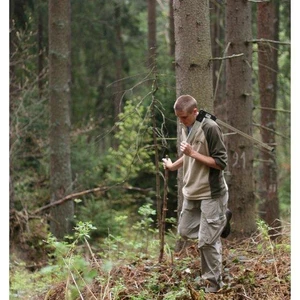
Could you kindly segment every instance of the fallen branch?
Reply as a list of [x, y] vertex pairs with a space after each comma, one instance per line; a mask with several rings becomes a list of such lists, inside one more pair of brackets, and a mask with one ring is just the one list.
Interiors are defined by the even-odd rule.
[[110, 187], [100, 187], [87, 190], [71, 194], [68, 195], [63, 198], [62, 198], [44, 206], [34, 211], [33, 214], [37, 214], [41, 212], [54, 206], [59, 205], [69, 200], [88, 194], [98, 192], [103, 192], [108, 190], [112, 188], [120, 188], [128, 190], [132, 190], [144, 192], [148, 192], [153, 189], [149, 188], [149, 189], [136, 188], [138, 187], [115, 186], [112, 186]]

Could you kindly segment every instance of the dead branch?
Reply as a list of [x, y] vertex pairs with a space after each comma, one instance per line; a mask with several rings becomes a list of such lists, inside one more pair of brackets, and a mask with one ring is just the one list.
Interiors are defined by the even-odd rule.
[[158, 89], [157, 82], [156, 78], [153, 82], [151, 95], [152, 97], [152, 101], [150, 106], [152, 123], [152, 134], [154, 147], [155, 157], [155, 167], [156, 173], [155, 171], [156, 185], [156, 190], [157, 210], [157, 222], [160, 229], [161, 215], [161, 204], [160, 187], [159, 166], [159, 161], [158, 146], [156, 130], [157, 126], [156, 124], [155, 113], [156, 100], [155, 95]]
[[251, 43], [270, 43], [284, 45], [291, 45], [291, 43], [289, 41], [285, 42], [278, 41], [266, 39], [260, 38], [262, 39], [254, 39], [246, 42]]
[[63, 198], [62, 198], [44, 206], [34, 211], [32, 214], [37, 214], [41, 212], [54, 206], [59, 205], [69, 200], [88, 194], [98, 192], [103, 192], [113, 188], [120, 188], [128, 190], [133, 190], [142, 192], [146, 193], [153, 189], [149, 188], [149, 189], [136, 188], [138, 187], [118, 186], [111, 186], [109, 187], [99, 187], [71, 194], [68, 195]]
[[[224, 64], [224, 60], [222, 60], [220, 66], [217, 78], [215, 90], [213, 99], [214, 99], [215, 102], [216, 98], [216, 97], [218, 89], [221, 73], [223, 69]], [[230, 42], [229, 42], [226, 47], [224, 53], [224, 57], [227, 53], [228, 49], [230, 45]]]
[[244, 56], [244, 53], [240, 53], [238, 54], [234, 54], [230, 56], [218, 57], [213, 58], [209, 59], [212, 61], [213, 60], [219, 60], [230, 59], [239, 57]]
[[268, 110], [273, 111], [287, 113], [289, 113], [290, 115], [291, 111], [289, 110], [280, 109], [269, 107], [263, 107], [255, 106], [254, 109]]
[[[165, 169], [164, 184], [163, 207], [162, 205], [162, 207], [160, 223], [160, 248], [159, 263], [161, 263], [163, 258], [164, 253], [165, 237], [166, 216], [167, 209], [168, 191], [168, 180], [169, 174], [168, 169]], [[165, 157], [168, 158], [168, 156]]]
[[283, 138], [288, 139], [289, 137], [282, 134], [270, 128], [264, 126], [260, 124], [256, 123], [253, 122], [253, 124], [252, 122], [253, 126], [260, 128], [261, 128], [270, 132], [278, 136], [281, 136]]

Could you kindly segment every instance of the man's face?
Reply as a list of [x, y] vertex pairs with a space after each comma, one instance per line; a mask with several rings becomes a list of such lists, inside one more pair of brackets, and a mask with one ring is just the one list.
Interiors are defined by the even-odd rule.
[[195, 122], [198, 112], [197, 108], [194, 108], [192, 112], [190, 113], [183, 111], [175, 110], [175, 114], [179, 119], [182, 124], [188, 127], [189, 126], [193, 125], [194, 121]]

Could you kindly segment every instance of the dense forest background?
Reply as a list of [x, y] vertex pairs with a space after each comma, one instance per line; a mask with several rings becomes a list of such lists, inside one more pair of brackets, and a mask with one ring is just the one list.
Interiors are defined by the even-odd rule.
[[[166, 155], [176, 157], [177, 123], [172, 107], [176, 97], [176, 86], [174, 40], [169, 1], [156, 1], [155, 28], [155, 52], [151, 47], [149, 8], [146, 1], [70, 1], [71, 12], [70, 33], [70, 72], [68, 110], [70, 129], [69, 133], [71, 188], [53, 199], [53, 190], [51, 156], [53, 150], [52, 113], [50, 100], [53, 94], [49, 77], [53, 49], [49, 43], [49, 6], [47, 1], [17, 0], [10, 2], [9, 25], [9, 212], [10, 273], [13, 283], [10, 290], [12, 299], [19, 299], [28, 282], [21, 279], [26, 271], [35, 272], [42, 270], [47, 281], [56, 271], [60, 280], [66, 276], [63, 266], [83, 270], [83, 277], [88, 281], [97, 278], [82, 256], [100, 256], [105, 262], [101, 269], [107, 275], [113, 269], [113, 260], [136, 259], [138, 252], [144, 259], [158, 255], [159, 239], [151, 244], [151, 236], [157, 237], [161, 225], [160, 207], [164, 192], [164, 175], [160, 160]], [[276, 112], [276, 124], [269, 129], [275, 136], [276, 155], [271, 156], [276, 162], [276, 196], [278, 204], [279, 231], [286, 233], [290, 223], [291, 207], [291, 185], [290, 136], [291, 126], [290, 19], [291, 9], [289, 1], [274, 2], [279, 6], [278, 43], [270, 43], [276, 48], [278, 69], [275, 106], [269, 109]], [[212, 55], [220, 58], [225, 55], [225, 3], [221, 1], [210, 1], [210, 18]], [[261, 140], [263, 105], [260, 101], [258, 43], [253, 43], [252, 66], [252, 132], [254, 137]], [[177, 198], [177, 174], [170, 172], [168, 182], [168, 209], [166, 219], [166, 233], [171, 253], [176, 240]], [[220, 59], [213, 62], [214, 109], [213, 113], [228, 122], [224, 107], [226, 76], [224, 67]], [[261, 185], [263, 160], [260, 147], [253, 147], [253, 193], [257, 212], [256, 221], [265, 218], [259, 211], [265, 203]], [[58, 231], [52, 226], [54, 209], [64, 213], [62, 208], [65, 203], [72, 203], [71, 229], [62, 232], [66, 239], [62, 239]], [[253, 39], [258, 38], [257, 5], [254, 1], [251, 6], [252, 13]], [[254, 234], [259, 230], [266, 234], [264, 225], [258, 221], [257, 226], [247, 236]], [[78, 290], [71, 283], [70, 293], [78, 296]], [[46, 283], [33, 289], [40, 293], [46, 287]], [[62, 200], [61, 205], [56, 205], [55, 200]], [[268, 227], [267, 233], [273, 232]]]

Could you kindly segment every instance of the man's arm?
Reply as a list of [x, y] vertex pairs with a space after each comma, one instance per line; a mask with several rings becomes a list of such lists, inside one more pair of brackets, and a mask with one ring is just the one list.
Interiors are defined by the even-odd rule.
[[203, 155], [194, 150], [193, 149], [191, 145], [185, 142], [182, 142], [180, 146], [180, 150], [186, 155], [191, 157], [200, 162], [211, 168], [216, 168], [214, 169], [222, 170], [221, 166], [218, 165], [213, 157]]
[[182, 168], [183, 162], [183, 156], [182, 156], [178, 159], [173, 163], [172, 163], [171, 159], [167, 158], [163, 158], [163, 163], [164, 169], [167, 169], [171, 171], [175, 171], [179, 169], [181, 166]]

